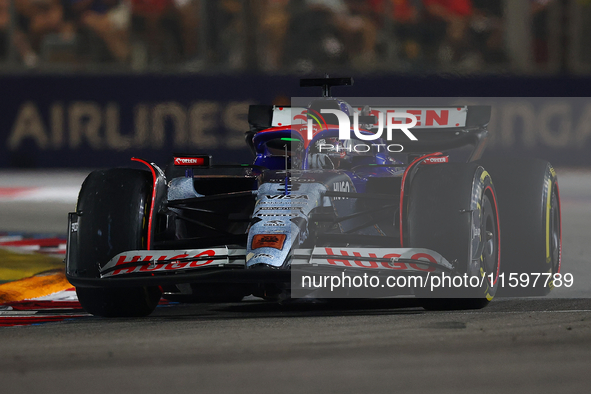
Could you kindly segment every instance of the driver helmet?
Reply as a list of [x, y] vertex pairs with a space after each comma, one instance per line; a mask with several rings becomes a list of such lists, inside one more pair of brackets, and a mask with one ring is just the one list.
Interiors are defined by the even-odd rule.
[[308, 106], [308, 118], [312, 115], [316, 116], [320, 115], [322, 119], [323, 118], [327, 125], [339, 125], [336, 115], [332, 114], [324, 114], [320, 111], [323, 109], [328, 109], [339, 110], [345, 113], [347, 116], [352, 117], [354, 113], [352, 107], [346, 102], [342, 100], [330, 97], [325, 98], [312, 101]]

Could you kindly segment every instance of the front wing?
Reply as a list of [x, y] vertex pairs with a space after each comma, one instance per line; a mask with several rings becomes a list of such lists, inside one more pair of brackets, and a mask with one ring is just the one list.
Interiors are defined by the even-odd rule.
[[[245, 283], [282, 282], [290, 282], [290, 269], [246, 269], [247, 255], [246, 249], [225, 247], [173, 250], [134, 250], [121, 253], [115, 256], [100, 269], [100, 278], [81, 277], [69, 269], [71, 265], [69, 253], [66, 257], [66, 274], [71, 283], [77, 286], [136, 286], [207, 282]], [[443, 256], [432, 250], [421, 248], [360, 248], [316, 247], [312, 249], [294, 249], [290, 255], [291, 267], [301, 270], [330, 269], [344, 269], [358, 271], [368, 270], [376, 274], [401, 275], [453, 272], [454, 268]]]

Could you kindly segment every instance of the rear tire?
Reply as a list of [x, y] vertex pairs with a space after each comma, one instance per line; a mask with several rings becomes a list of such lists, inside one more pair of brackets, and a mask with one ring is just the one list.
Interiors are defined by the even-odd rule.
[[408, 240], [405, 240], [405, 246], [430, 249], [439, 253], [449, 262], [454, 265], [457, 276], [478, 277], [477, 287], [463, 286], [459, 288], [450, 287], [440, 288], [433, 292], [417, 288], [415, 293], [419, 297], [424, 308], [434, 310], [463, 309], [481, 309], [495, 296], [498, 285], [497, 277], [500, 264], [500, 254], [499, 221], [497, 210], [495, 189], [490, 175], [479, 165], [472, 163], [465, 164], [451, 163], [433, 165], [421, 167], [411, 182], [408, 207]]
[[[78, 200], [77, 211], [79, 215], [78, 224], [78, 243], [77, 264], [79, 272], [85, 277], [100, 278], [100, 268], [116, 255], [124, 251], [145, 249], [147, 244], [148, 219], [152, 187], [152, 177], [149, 172], [131, 169], [111, 169], [92, 172], [83, 183]], [[76, 287], [78, 298], [84, 310], [94, 315], [106, 317], [135, 317], [149, 315], [157, 306], [161, 293], [158, 287], [112, 288]]]
[[553, 276], [560, 271], [561, 257], [561, 217], [559, 192], [556, 173], [549, 162], [537, 159], [496, 158], [477, 161], [488, 170], [495, 181], [495, 185], [499, 198], [499, 213], [503, 224], [502, 231], [504, 287], [499, 292], [504, 296], [534, 296], [547, 295], [554, 285], [550, 279], [546, 287], [543, 280], [538, 280], [535, 287], [530, 286], [522, 287], [521, 283], [513, 288], [507, 284], [510, 274], [517, 274], [517, 278], [526, 273], [531, 282], [535, 279], [529, 274], [536, 273], [549, 273]]

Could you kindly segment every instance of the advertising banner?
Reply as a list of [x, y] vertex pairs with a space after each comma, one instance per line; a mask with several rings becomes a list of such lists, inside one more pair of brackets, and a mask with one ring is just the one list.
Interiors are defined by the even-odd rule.
[[[252, 162], [253, 156], [244, 141], [244, 133], [248, 130], [247, 115], [250, 104], [290, 105], [290, 97], [321, 93], [308, 88], [300, 88], [298, 77], [253, 75], [234, 76], [174, 75], [81, 75], [60, 76], [23, 75], [0, 77], [2, 97], [0, 112], [0, 167], [36, 168], [75, 167], [90, 168], [128, 165], [132, 155], [164, 165], [171, 160], [173, 153], [204, 153], [212, 155], [217, 163], [226, 162], [243, 163]], [[584, 98], [589, 81], [573, 79], [527, 79], [512, 77], [451, 78], [427, 77], [376, 76], [358, 78], [352, 87], [339, 87], [333, 92], [333, 96], [434, 97], [447, 97], [446, 101], [466, 105], [491, 105], [490, 139], [485, 154], [539, 157], [549, 160], [556, 165], [577, 166], [591, 165], [587, 151], [591, 144], [591, 100]], [[404, 105], [413, 105], [412, 100], [405, 99]]]

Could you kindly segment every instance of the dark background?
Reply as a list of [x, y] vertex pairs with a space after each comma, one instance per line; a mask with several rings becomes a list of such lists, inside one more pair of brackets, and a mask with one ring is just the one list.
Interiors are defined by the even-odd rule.
[[[301, 97], [319, 93], [309, 88], [300, 88], [298, 76], [274, 76], [251, 74], [206, 76], [191, 74], [178, 75], [132, 74], [128, 75], [36, 75], [0, 76], [2, 96], [0, 123], [0, 167], [23, 167], [28, 168], [51, 167], [104, 167], [128, 165], [130, 157], [137, 156], [163, 165], [169, 161], [173, 152], [199, 152], [212, 154], [217, 162], [248, 162], [253, 159], [242, 139], [247, 128], [246, 113], [249, 104], [285, 104], [292, 97]], [[586, 132], [589, 119], [586, 111], [589, 100], [585, 97], [591, 89], [591, 79], [586, 77], [448, 76], [364, 76], [356, 77], [354, 87], [333, 88], [333, 95], [365, 97], [457, 97], [459, 103], [474, 104], [477, 97], [497, 97], [480, 102], [493, 105], [493, 117], [490, 127], [492, 137], [486, 153], [497, 155], [522, 155], [546, 158], [556, 165], [579, 166], [591, 165], [589, 153], [591, 132]], [[529, 117], [507, 114], [513, 108], [526, 106], [532, 109]], [[558, 114], [546, 114], [548, 106], [559, 107]], [[524, 137], [524, 129], [528, 128], [533, 137]], [[504, 119], [513, 116], [508, 123]]]
[[[461, 104], [492, 104], [491, 140], [485, 154], [534, 156], [548, 159], [556, 165], [584, 167], [591, 165], [588, 155], [591, 117], [587, 98], [591, 89], [590, 0], [271, 0], [95, 0], [87, 2], [64, 0], [0, 0], [0, 168], [90, 168], [128, 165], [133, 155], [161, 164], [168, 162], [173, 152], [209, 153], [219, 162], [248, 162], [253, 160], [243, 140], [248, 104], [289, 104], [290, 97], [305, 97], [319, 94], [319, 90], [298, 88], [300, 77], [353, 76], [354, 87], [333, 89], [334, 96], [375, 97], [456, 97]], [[478, 101], [479, 96], [496, 99]], [[532, 101], [527, 97], [548, 98]]]

